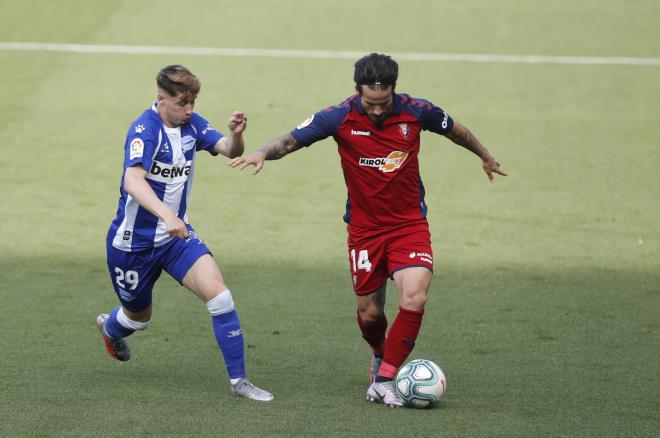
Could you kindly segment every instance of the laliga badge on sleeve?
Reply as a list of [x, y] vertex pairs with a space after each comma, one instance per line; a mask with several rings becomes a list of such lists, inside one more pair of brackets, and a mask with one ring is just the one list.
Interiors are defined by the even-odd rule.
[[144, 156], [143, 155], [144, 145], [143, 141], [139, 138], [135, 138], [130, 144], [130, 150], [129, 159], [132, 160], [136, 158]]
[[313, 121], [314, 117], [314, 115], [312, 115], [306, 119], [301, 123], [297, 126], [298, 131], [299, 130], [304, 128], [308, 126]]

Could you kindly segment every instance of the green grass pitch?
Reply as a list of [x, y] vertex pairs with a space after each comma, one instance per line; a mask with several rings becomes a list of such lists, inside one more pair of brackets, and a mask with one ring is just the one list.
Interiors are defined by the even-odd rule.
[[[0, 51], [0, 183], [3, 188], [0, 251], [0, 436], [343, 436], [502, 436], [656, 436], [660, 428], [660, 154], [660, 66], [439, 62], [401, 61], [398, 90], [431, 100], [467, 126], [484, 142], [511, 175], [490, 185], [476, 157], [440, 137], [424, 133], [420, 157], [437, 265], [427, 311], [413, 358], [429, 358], [440, 364], [448, 377], [448, 393], [434, 410], [388, 409], [365, 401], [370, 353], [357, 328], [341, 217], [346, 193], [335, 144], [330, 139], [267, 166], [257, 177], [227, 168], [225, 159], [200, 155], [189, 214], [193, 225], [213, 250], [234, 295], [246, 334], [248, 371], [253, 381], [275, 393], [275, 402], [263, 404], [232, 398], [205, 306], [165, 275], [156, 286], [153, 325], [130, 339], [135, 355], [128, 364], [113, 362], [105, 352], [93, 320], [116, 304], [106, 270], [104, 237], [116, 209], [124, 136], [129, 124], [154, 99], [156, 70], [169, 63], [184, 63], [203, 80], [196, 109], [221, 129], [234, 108], [248, 113], [248, 151], [295, 126], [310, 114], [352, 94], [352, 60]], [[366, 1], [72, 1], [6, 1], [0, 14], [0, 42], [42, 42], [160, 46], [536, 55], [660, 57], [660, 6], [656, 0], [570, 0]], [[391, 284], [387, 311], [393, 316], [397, 297]]]

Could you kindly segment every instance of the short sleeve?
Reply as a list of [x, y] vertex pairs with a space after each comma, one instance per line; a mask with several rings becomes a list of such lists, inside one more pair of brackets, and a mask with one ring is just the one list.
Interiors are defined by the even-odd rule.
[[428, 130], [443, 135], [445, 135], [451, 131], [454, 123], [453, 119], [442, 109], [425, 100], [420, 99], [416, 99], [416, 104], [421, 108], [421, 112], [419, 118], [421, 122], [423, 130]]
[[316, 142], [338, 133], [340, 125], [346, 117], [348, 111], [346, 107], [334, 106], [325, 109], [314, 114], [305, 120], [294, 129], [291, 134], [296, 141], [303, 146], [308, 146]]
[[198, 151], [205, 150], [215, 155], [214, 147], [219, 140], [225, 136], [218, 131], [203, 117], [197, 113], [193, 113], [190, 122], [196, 133], [197, 142], [196, 143], [196, 150]]
[[124, 169], [140, 164], [147, 170], [150, 168], [158, 141], [158, 130], [148, 125], [147, 121], [139, 119], [131, 125], [128, 131], [125, 144], [125, 150]]

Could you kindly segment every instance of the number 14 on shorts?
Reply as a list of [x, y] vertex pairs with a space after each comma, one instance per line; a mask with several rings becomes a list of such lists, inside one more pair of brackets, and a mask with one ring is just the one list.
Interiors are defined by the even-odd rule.
[[368, 250], [360, 250], [358, 254], [357, 261], [356, 260], [356, 252], [353, 248], [350, 253], [352, 262], [352, 269], [355, 274], [359, 270], [364, 270], [367, 272], [371, 271], [372, 266], [369, 260]]

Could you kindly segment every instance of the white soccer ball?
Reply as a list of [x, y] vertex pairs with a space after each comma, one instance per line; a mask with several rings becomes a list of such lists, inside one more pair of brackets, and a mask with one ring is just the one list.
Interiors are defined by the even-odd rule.
[[399, 371], [395, 379], [395, 386], [398, 394], [404, 402], [406, 406], [414, 408], [427, 408], [435, 406], [443, 395], [446, 389], [446, 378], [443, 372], [438, 365], [431, 361], [426, 359], [418, 359], [410, 362], [403, 366]]

